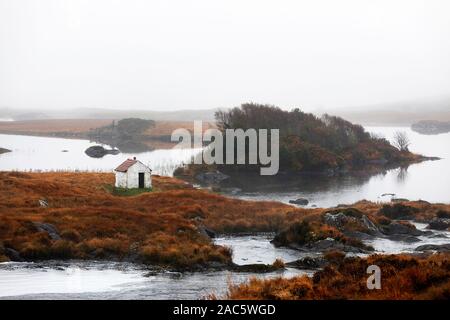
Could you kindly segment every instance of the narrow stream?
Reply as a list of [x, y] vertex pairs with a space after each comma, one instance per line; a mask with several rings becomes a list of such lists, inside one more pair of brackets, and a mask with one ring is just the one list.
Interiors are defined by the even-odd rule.
[[[240, 273], [225, 271], [191, 272], [186, 273], [168, 272], [155, 272], [145, 267], [126, 263], [106, 262], [89, 262], [74, 261], [70, 262], [22, 263], [0, 263], [0, 299], [152, 299], [199, 299], [210, 294], [225, 295], [229, 283], [241, 283], [253, 276], [258, 277], [291, 277], [296, 275], [312, 273], [290, 268], [276, 272], [263, 274]], [[233, 260], [238, 264], [261, 263], [271, 263], [277, 258], [281, 258], [285, 261], [294, 260], [300, 257], [298, 252], [286, 249], [276, 248], [270, 244], [268, 235], [257, 236], [217, 238], [216, 243], [234, 248]], [[244, 257], [249, 257], [246, 262]]]
[[[291, 268], [266, 274], [244, 273], [225, 271], [191, 272], [184, 273], [172, 272], [157, 272], [143, 266], [127, 263], [86, 261], [72, 261], [68, 262], [51, 261], [39, 263], [20, 263], [16, 262], [0, 264], [0, 299], [181, 299], [200, 299], [212, 294], [223, 296], [226, 292], [228, 284], [244, 282], [251, 277], [267, 278], [272, 277], [291, 277], [303, 274], [312, 275], [312, 271], [299, 270]], [[274, 237], [270, 233], [261, 235], [220, 237], [214, 240], [218, 244], [231, 247], [233, 251], [233, 261], [239, 265], [257, 263], [272, 264], [278, 257], [286, 262], [293, 261], [311, 254], [285, 248], [275, 248], [269, 241]], [[439, 244], [448, 243], [450, 238], [450, 232], [444, 231], [433, 231], [433, 235], [419, 237], [420, 242], [407, 243], [382, 239], [377, 239], [366, 242], [375, 247], [377, 252], [390, 253], [411, 252], [418, 246], [425, 244]], [[425, 230], [426, 224], [414, 223], [418, 229]]]

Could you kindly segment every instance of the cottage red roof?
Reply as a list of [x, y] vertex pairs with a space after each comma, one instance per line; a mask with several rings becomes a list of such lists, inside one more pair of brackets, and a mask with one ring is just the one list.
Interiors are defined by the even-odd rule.
[[125, 172], [133, 165], [138, 162], [136, 159], [128, 159], [125, 161], [116, 168], [115, 171], [121, 172]]

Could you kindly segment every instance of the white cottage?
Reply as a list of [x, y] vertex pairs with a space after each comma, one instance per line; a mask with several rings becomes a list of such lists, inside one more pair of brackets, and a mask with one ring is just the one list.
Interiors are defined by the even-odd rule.
[[152, 188], [151, 174], [152, 170], [134, 157], [133, 159], [128, 159], [125, 161], [115, 169], [115, 187], [120, 188], [125, 188], [129, 189], [136, 188]]

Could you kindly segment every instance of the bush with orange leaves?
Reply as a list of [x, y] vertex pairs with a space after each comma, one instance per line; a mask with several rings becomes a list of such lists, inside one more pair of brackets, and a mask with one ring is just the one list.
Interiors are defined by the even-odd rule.
[[[351, 257], [344, 258], [335, 254], [331, 258], [330, 265], [315, 273], [313, 277], [303, 276], [291, 278], [260, 279], [252, 278], [246, 283], [238, 285], [231, 285], [225, 298], [230, 299], [292, 300], [309, 299], [387, 299], [391, 300], [410, 299], [450, 299], [450, 254], [436, 254], [424, 257], [416, 257], [404, 255], [375, 255], [367, 258]], [[378, 265], [381, 270], [381, 289], [367, 289], [367, 268], [371, 265]]]

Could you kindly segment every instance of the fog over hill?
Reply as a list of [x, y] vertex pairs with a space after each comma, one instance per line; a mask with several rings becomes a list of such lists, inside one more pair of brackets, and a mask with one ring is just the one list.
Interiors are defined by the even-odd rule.
[[[395, 102], [388, 104], [370, 105], [357, 107], [337, 108], [325, 108], [305, 106], [299, 106], [300, 109], [314, 114], [320, 116], [326, 113], [342, 117], [352, 122], [364, 125], [390, 125], [409, 126], [419, 121], [428, 120], [450, 121], [450, 97], [442, 97], [444, 98], [424, 99], [411, 101]], [[102, 108], [44, 109], [37, 111], [33, 108], [0, 108], [0, 119], [27, 120], [60, 119], [120, 119], [130, 117], [134, 117], [159, 121], [192, 121], [196, 120], [209, 121], [214, 121], [214, 111], [228, 109], [227, 108], [212, 107], [207, 109], [193, 109], [162, 111], [151, 108], [133, 109], [121, 108]]]

